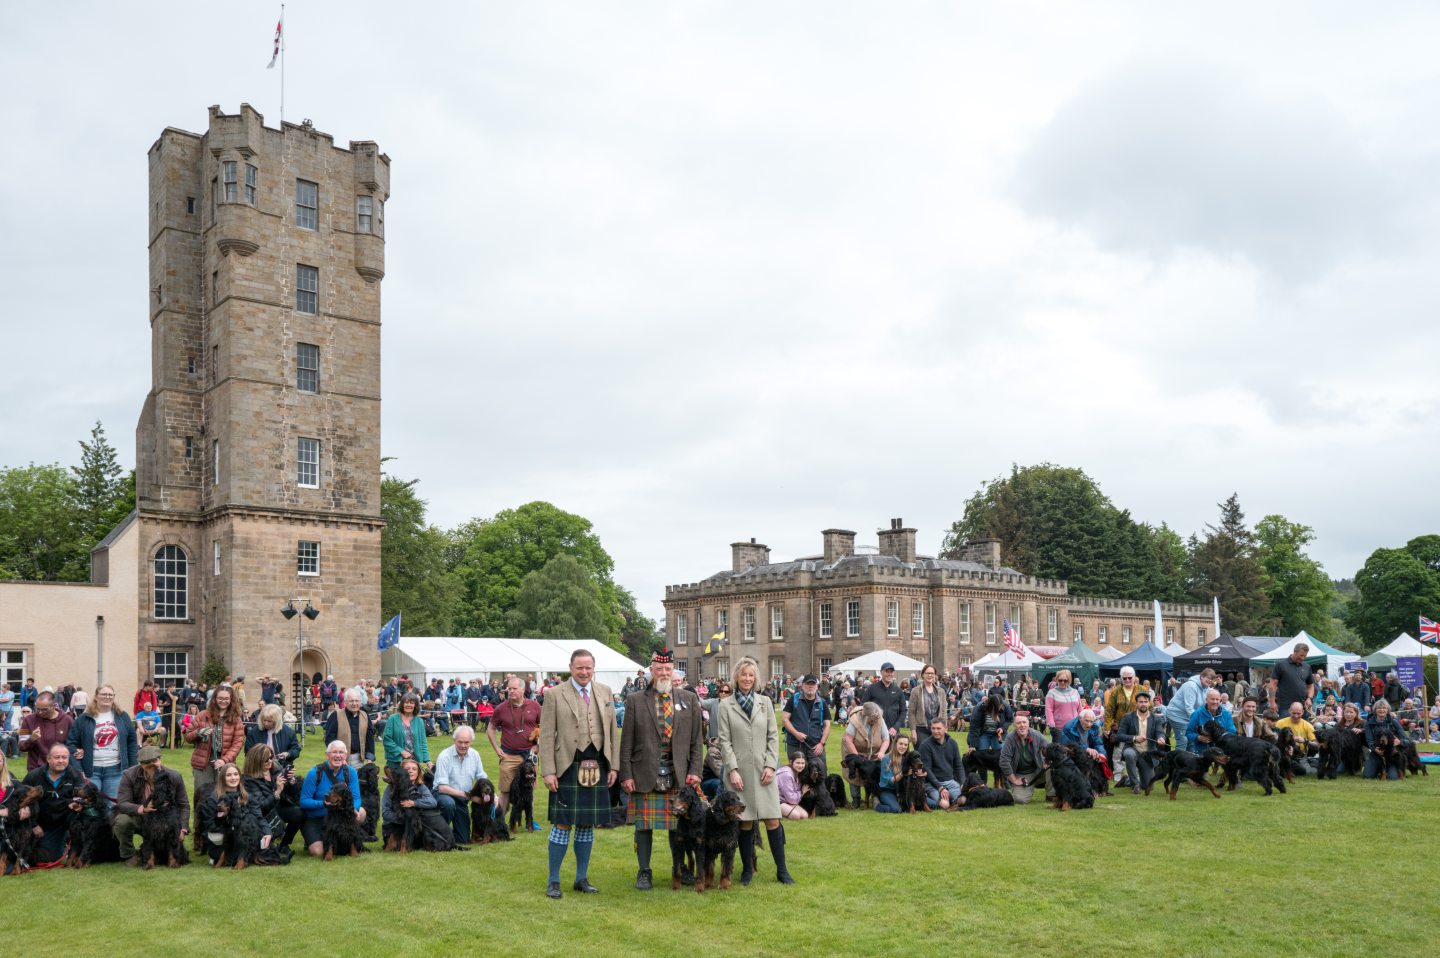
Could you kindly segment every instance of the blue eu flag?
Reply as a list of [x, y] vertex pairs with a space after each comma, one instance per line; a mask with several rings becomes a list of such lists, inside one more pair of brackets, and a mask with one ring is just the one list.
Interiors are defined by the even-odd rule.
[[401, 615], [397, 614], [383, 626], [378, 635], [377, 648], [382, 651], [397, 644], [400, 639]]

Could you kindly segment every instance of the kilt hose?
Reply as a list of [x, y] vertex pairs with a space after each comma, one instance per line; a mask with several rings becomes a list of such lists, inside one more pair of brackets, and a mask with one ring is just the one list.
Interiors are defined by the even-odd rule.
[[638, 830], [670, 830], [673, 826], [673, 815], [670, 802], [679, 790], [673, 790], [665, 792], [633, 792], [630, 797], [629, 822]]
[[[559, 778], [557, 791], [549, 793], [547, 815], [552, 825], [591, 826], [610, 822], [611, 817], [611, 803], [610, 790], [606, 783], [609, 768], [604, 756], [590, 745], [584, 753], [577, 753], [577, 758]], [[599, 784], [587, 788], [579, 784], [580, 760], [592, 758], [600, 762]]]

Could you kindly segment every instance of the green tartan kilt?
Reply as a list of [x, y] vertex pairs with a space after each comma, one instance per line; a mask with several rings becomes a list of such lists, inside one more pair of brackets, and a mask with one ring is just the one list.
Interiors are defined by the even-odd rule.
[[671, 805], [671, 800], [678, 790], [673, 790], [666, 792], [633, 792], [630, 797], [629, 814], [629, 822], [638, 830], [670, 830], [673, 826], [673, 815]]
[[602, 756], [600, 760], [600, 784], [593, 787], [583, 787], [578, 783], [579, 767], [578, 759], [559, 777], [557, 791], [549, 793], [547, 814], [551, 824], [578, 826], [590, 826], [609, 823], [611, 819], [611, 807], [610, 791], [606, 784], [608, 769]]

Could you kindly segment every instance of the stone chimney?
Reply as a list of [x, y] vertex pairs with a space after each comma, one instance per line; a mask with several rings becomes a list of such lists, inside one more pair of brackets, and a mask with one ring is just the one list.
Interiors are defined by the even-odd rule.
[[903, 519], [895, 518], [890, 521], [890, 527], [878, 533], [880, 554], [895, 557], [906, 563], [914, 563], [916, 559], [916, 529], [904, 527]]
[[824, 562], [828, 565], [833, 564], [840, 559], [854, 554], [856, 533], [852, 531], [832, 528], [822, 531], [823, 540]]
[[993, 570], [998, 570], [1001, 566], [1001, 540], [993, 538], [986, 538], [965, 543], [960, 549], [959, 560], [975, 562], [986, 566]]
[[769, 558], [770, 550], [768, 546], [759, 543], [753, 537], [747, 542], [736, 542], [731, 544], [732, 554], [732, 572], [743, 572], [756, 566], [769, 564]]

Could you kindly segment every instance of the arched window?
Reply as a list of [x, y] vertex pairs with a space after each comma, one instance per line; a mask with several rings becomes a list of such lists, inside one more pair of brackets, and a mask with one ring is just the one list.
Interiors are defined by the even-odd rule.
[[188, 619], [188, 559], [184, 550], [178, 546], [168, 545], [159, 549], [154, 560], [154, 617], [158, 619]]

